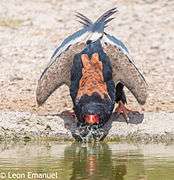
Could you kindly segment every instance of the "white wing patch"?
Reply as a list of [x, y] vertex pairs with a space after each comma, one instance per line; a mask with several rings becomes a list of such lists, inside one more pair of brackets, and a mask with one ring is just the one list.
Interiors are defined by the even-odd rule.
[[47, 66], [48, 67], [60, 56], [63, 52], [67, 50], [70, 46], [75, 44], [79, 42], [85, 42], [88, 37], [90, 34], [91, 33], [87, 31], [87, 32], [80, 36], [75, 39], [73, 39], [68, 42], [63, 46], [61, 47], [62, 46], [57, 47], [55, 51], [58, 49], [58, 50], [55, 55], [55, 53], [54, 53], [50, 61]]
[[[117, 38], [114, 38], [118, 40], [118, 42], [116, 41], [114, 41], [109, 38], [108, 37], [106, 34], [104, 34], [102, 39], [102, 43], [107, 43], [117, 47], [119, 49], [126, 55], [129, 56], [129, 52], [128, 51], [126, 47], [125, 49], [125, 45], [123, 46], [124, 45], [120, 45], [124, 43], [120, 42], [122, 41]], [[119, 42], [121, 43], [118, 43]]]

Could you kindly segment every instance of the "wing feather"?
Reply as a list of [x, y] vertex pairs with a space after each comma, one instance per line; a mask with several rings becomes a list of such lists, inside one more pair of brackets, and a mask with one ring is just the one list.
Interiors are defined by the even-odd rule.
[[44, 72], [38, 82], [38, 84], [36, 92], [36, 99], [38, 104], [41, 105], [45, 102], [50, 95], [59, 87], [63, 84], [70, 86], [70, 73], [73, 61], [74, 55], [77, 53], [82, 51], [85, 45], [85, 43], [78, 43], [76, 44], [71, 46], [67, 52], [66, 51], [61, 54], [61, 56], [54, 61], [53, 62]]
[[89, 32], [85, 29], [81, 29], [83, 30], [78, 31], [64, 40], [62, 44], [56, 49], [52, 57], [51, 56], [51, 60], [43, 72], [38, 82], [38, 84], [36, 92], [36, 98], [38, 105], [42, 105], [55, 90], [63, 84], [68, 84], [66, 85], [70, 86], [70, 74], [71, 68], [73, 61], [74, 55], [82, 51], [85, 46], [85, 38], [88, 37]]
[[132, 93], [140, 104], [145, 104], [147, 97], [147, 84], [143, 76], [130, 58], [128, 54], [127, 48], [125, 48], [125, 46], [119, 39], [119, 44], [118, 42], [113, 40], [113, 35], [108, 37], [112, 37], [112, 38], [108, 38], [106, 35], [105, 38], [102, 39], [104, 43], [103, 44], [104, 50], [111, 60], [113, 69], [113, 79], [116, 84], [119, 82], [123, 83]]
[[80, 30], [69, 36], [63, 41], [61, 45], [56, 48], [53, 54], [49, 63], [46, 68], [46, 69], [49, 68], [50, 65], [65, 51], [72, 45], [76, 43], [82, 42], [90, 33], [87, 28], [84, 28]]

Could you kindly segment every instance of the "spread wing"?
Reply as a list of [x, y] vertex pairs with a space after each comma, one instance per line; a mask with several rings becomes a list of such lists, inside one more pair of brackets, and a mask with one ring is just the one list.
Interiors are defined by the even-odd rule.
[[140, 104], [144, 104], [146, 102], [147, 94], [147, 85], [145, 80], [143, 76], [131, 60], [129, 56], [128, 51], [125, 45], [118, 39], [113, 36], [110, 35], [105, 33], [103, 38], [102, 40], [104, 49], [106, 53], [109, 57], [112, 63], [113, 71], [113, 79], [115, 83], [121, 82], [122, 83], [130, 90]]
[[78, 31], [64, 40], [62, 44], [56, 49], [52, 57], [50, 62], [45, 69], [42, 74], [38, 82], [38, 84], [36, 92], [36, 98], [37, 102], [39, 105], [43, 104], [52, 93], [59, 87], [63, 84], [67, 84], [69, 87], [70, 83], [70, 72], [73, 61], [74, 55], [82, 51], [85, 46], [85, 42], [84, 40], [89, 34], [88, 30], [84, 28], [84, 29]]
[[104, 44], [103, 46], [105, 51], [112, 61], [113, 67], [113, 76], [115, 83], [122, 82], [134, 95], [140, 104], [144, 104], [146, 100], [147, 94], [147, 86], [144, 78], [130, 59], [128, 54], [128, 50], [121, 41], [114, 37], [108, 34], [104, 33], [104, 29], [107, 23], [111, 21], [113, 18], [107, 19], [118, 11], [116, 8], [113, 8], [107, 11], [94, 23], [89, 19], [85, 16], [80, 13], [77, 13], [77, 17], [79, 17], [81, 21], [80, 21], [84, 26], [84, 28], [68, 37], [63, 42], [55, 51], [52, 57], [50, 62], [42, 74], [38, 82], [38, 85], [36, 93], [36, 98], [39, 105], [43, 104], [52, 93], [60, 86], [64, 84], [70, 85], [70, 72], [73, 61], [74, 55], [82, 51], [86, 44], [87, 40], [97, 41], [95, 40], [100, 39]]
[[82, 51], [85, 46], [85, 42], [87, 42], [87, 40], [91, 40], [95, 41], [101, 37], [104, 31], [104, 28], [108, 22], [109, 22], [113, 19], [108, 19], [110, 16], [117, 12], [117, 8], [112, 8], [104, 13], [94, 24], [89, 18], [80, 13], [75, 14], [80, 20], [79, 22], [83, 24], [84, 28], [76, 32], [64, 40], [60, 46], [54, 52], [50, 62], [42, 74], [38, 82], [38, 86], [36, 91], [36, 95], [37, 103], [40, 105], [44, 103], [47, 99], [57, 88], [63, 84], [71, 85], [70, 84], [70, 70], [71, 68], [74, 55]]

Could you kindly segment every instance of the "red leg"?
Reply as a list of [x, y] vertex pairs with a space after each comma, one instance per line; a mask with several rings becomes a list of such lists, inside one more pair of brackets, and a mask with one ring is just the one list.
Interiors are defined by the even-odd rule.
[[137, 112], [135, 111], [129, 110], [129, 109], [125, 107], [124, 103], [121, 101], [118, 102], [118, 106], [115, 111], [115, 112], [119, 114], [122, 114], [127, 123], [129, 123], [129, 119], [128, 114], [130, 112]]

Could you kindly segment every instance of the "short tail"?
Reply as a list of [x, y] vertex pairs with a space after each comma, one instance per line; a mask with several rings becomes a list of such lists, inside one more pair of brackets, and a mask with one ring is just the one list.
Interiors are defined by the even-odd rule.
[[80, 20], [77, 21], [79, 22], [85, 26], [89, 26], [93, 24], [93, 22], [88, 18], [84, 15], [78, 12], [76, 12], [76, 18], [77, 16]]
[[117, 8], [115, 8], [117, 7], [113, 8], [107, 11], [94, 22], [94, 23], [88, 18], [84, 15], [78, 12], [76, 14], [76, 18], [77, 16], [80, 20], [77, 21], [80, 22], [82, 25], [83, 23], [83, 26], [87, 27], [98, 24], [98, 25], [102, 25], [104, 30], [104, 28], [108, 26], [106, 25], [115, 18], [110, 17], [117, 12], [118, 12]]
[[111, 16], [117, 12], [118, 12], [117, 8], [115, 8], [117, 7], [113, 8], [107, 11], [101, 16], [99, 17], [95, 23], [104, 23], [104, 25], [105, 25], [110, 22], [110, 21], [114, 19], [115, 18], [108, 18]]

